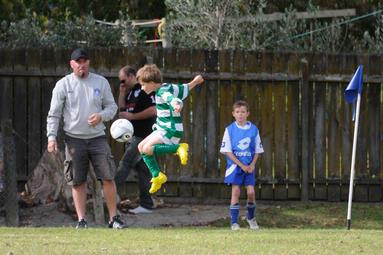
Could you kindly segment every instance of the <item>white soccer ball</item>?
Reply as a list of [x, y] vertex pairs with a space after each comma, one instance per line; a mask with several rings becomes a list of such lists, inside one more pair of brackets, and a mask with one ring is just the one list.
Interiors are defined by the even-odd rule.
[[129, 120], [125, 119], [117, 119], [117, 120], [113, 122], [110, 128], [110, 131], [111, 135], [116, 141], [121, 142], [128, 142], [133, 136], [134, 130], [133, 126]]

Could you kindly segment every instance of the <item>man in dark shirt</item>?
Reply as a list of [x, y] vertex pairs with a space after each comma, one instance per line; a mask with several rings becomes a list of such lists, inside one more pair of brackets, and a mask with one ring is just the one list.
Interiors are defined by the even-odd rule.
[[128, 211], [135, 214], [142, 213], [150, 213], [153, 206], [153, 201], [149, 193], [151, 175], [146, 165], [142, 159], [137, 147], [142, 140], [152, 132], [152, 127], [156, 120], [155, 96], [154, 92], [148, 95], [143, 91], [141, 90], [141, 86], [136, 79], [136, 72], [131, 66], [124, 66], [119, 72], [120, 88], [118, 100], [119, 112], [119, 117], [127, 119], [131, 122], [134, 128], [134, 135], [131, 141], [126, 146], [125, 152], [120, 162], [115, 179], [116, 184], [119, 190], [128, 176], [131, 169], [135, 169], [137, 173], [140, 198], [140, 206]]

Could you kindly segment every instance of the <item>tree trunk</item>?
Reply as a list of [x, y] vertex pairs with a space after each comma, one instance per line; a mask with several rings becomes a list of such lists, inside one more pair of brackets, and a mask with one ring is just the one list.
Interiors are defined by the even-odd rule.
[[[64, 152], [62, 151], [55, 154], [45, 151], [39, 162], [28, 179], [27, 183], [25, 185], [25, 192], [22, 193], [22, 201], [27, 206], [32, 206], [40, 204], [46, 204], [54, 201], [58, 201], [64, 211], [75, 212], [72, 194], [72, 186], [67, 183], [64, 177]], [[92, 198], [86, 202], [94, 204], [93, 205], [94, 214], [96, 223], [101, 224], [105, 223], [103, 202], [101, 189], [101, 185], [97, 180], [92, 166], [90, 164], [90, 170], [87, 182], [87, 187], [88, 197]]]

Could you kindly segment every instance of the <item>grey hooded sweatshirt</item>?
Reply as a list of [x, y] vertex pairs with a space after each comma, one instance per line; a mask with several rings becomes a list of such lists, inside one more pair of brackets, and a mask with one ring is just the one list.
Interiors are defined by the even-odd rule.
[[[83, 139], [88, 139], [100, 136], [105, 135], [104, 131], [105, 127], [104, 122], [112, 119], [116, 113], [117, 107], [113, 97], [109, 83], [105, 78], [97, 74], [91, 73], [85, 78], [79, 78], [73, 72], [58, 81], [52, 93], [52, 98], [49, 112], [47, 118], [47, 134], [48, 140], [55, 140], [57, 135], [58, 128], [61, 117], [63, 116], [64, 122], [63, 129], [68, 136]], [[102, 120], [99, 124], [94, 127], [88, 125], [88, 117], [95, 113], [100, 113]]]

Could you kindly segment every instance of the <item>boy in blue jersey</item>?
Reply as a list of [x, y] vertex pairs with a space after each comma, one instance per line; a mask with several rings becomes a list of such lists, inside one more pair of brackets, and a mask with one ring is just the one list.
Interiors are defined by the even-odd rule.
[[224, 182], [232, 186], [232, 192], [230, 209], [231, 219], [231, 230], [237, 230], [241, 229], [238, 223], [239, 211], [240, 206], [239, 203], [240, 192], [241, 186], [245, 186], [247, 191], [247, 221], [251, 229], [255, 230], [259, 229], [255, 216], [255, 212], [256, 208], [254, 187], [255, 183], [255, 165], [260, 154], [264, 152], [261, 141], [258, 128], [254, 124], [247, 120], [249, 113], [249, 108], [247, 102], [241, 100], [234, 103], [232, 115], [236, 119], [233, 123], [226, 127], [220, 151], [222, 153], [226, 156], [227, 162], [227, 167]]

